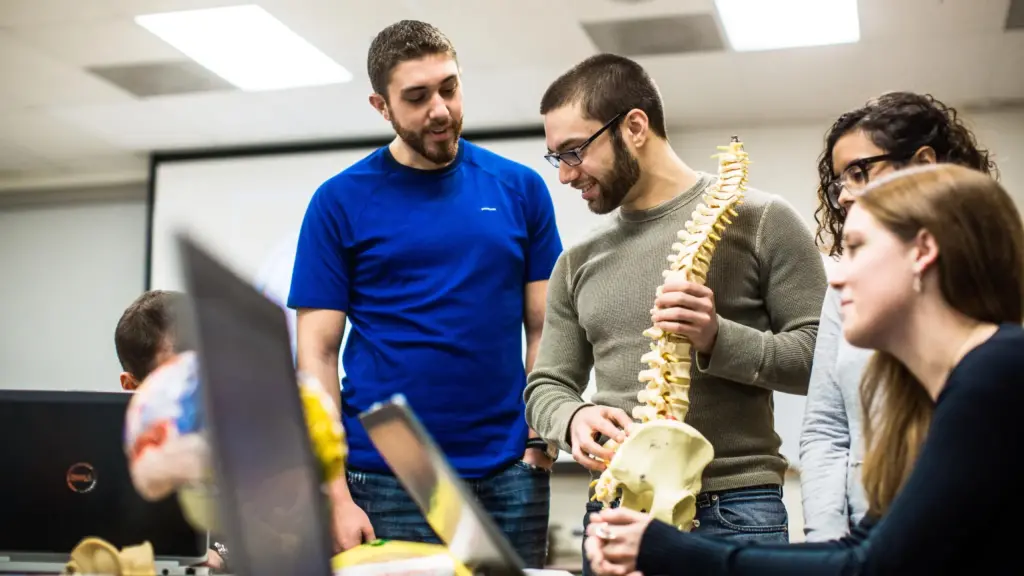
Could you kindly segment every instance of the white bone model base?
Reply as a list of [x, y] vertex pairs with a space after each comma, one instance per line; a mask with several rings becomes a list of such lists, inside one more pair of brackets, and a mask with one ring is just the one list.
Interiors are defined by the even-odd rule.
[[[640, 358], [649, 367], [639, 372], [638, 380], [647, 384], [637, 395], [640, 405], [633, 409], [632, 417], [640, 421], [628, 430], [626, 439], [620, 446], [610, 439], [604, 446], [615, 452], [605, 471], [592, 485], [595, 489], [594, 499], [608, 505], [620, 498], [620, 506], [650, 514], [655, 518], [685, 531], [693, 529], [696, 512], [696, 496], [700, 492], [703, 470], [713, 460], [714, 452], [710, 442], [697, 430], [684, 422], [689, 408], [691, 345], [688, 339], [652, 327], [644, 331], [644, 335], [654, 340], [649, 351]], [[720, 146], [718, 181], [706, 193], [672, 246], [673, 252], [668, 258], [670, 265], [663, 276], [682, 271], [690, 282], [705, 284], [714, 248], [731, 217], [739, 216], [733, 208], [741, 203], [746, 188], [748, 157], [741, 142], [734, 136], [729, 146]]]

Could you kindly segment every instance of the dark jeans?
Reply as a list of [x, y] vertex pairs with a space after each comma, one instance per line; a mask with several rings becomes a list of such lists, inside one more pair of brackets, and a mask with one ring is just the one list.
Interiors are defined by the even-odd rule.
[[[783, 499], [782, 486], [770, 485], [715, 492], [701, 493], [697, 499], [696, 527], [691, 532], [707, 536], [723, 538], [735, 542], [789, 543], [788, 516]], [[602, 510], [602, 503], [591, 501], [586, 504], [587, 514], [584, 519], [584, 531], [589, 523], [591, 513]], [[584, 550], [583, 575], [588, 576], [592, 574]]]
[[[477, 479], [465, 479], [466, 483], [529, 568], [544, 568], [547, 552], [550, 494], [550, 473], [520, 461], [490, 476]], [[427, 523], [419, 507], [413, 502], [397, 479], [391, 475], [349, 470], [347, 474], [349, 488], [354, 501], [368, 516], [377, 538], [402, 541], [441, 543], [434, 531]]]

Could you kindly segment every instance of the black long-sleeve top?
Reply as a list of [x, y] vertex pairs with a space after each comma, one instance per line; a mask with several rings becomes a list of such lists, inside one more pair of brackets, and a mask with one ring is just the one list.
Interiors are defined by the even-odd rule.
[[1024, 419], [1024, 329], [1018, 325], [1004, 323], [992, 337], [966, 354], [951, 372], [937, 400], [929, 433], [912, 473], [884, 517], [876, 523], [868, 519], [848, 537], [833, 542], [783, 545], [740, 544], [683, 532], [653, 520], [642, 537], [637, 567], [645, 576], [700, 575], [861, 575], [1010, 574], [1019, 570], [1021, 527], [1024, 520]]

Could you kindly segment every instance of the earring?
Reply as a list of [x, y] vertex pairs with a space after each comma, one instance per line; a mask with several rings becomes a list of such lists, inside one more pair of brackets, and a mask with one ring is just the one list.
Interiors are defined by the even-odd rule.
[[920, 293], [922, 292], [922, 288], [921, 277], [919, 273], [915, 273], [913, 279], [912, 287], [915, 292]]

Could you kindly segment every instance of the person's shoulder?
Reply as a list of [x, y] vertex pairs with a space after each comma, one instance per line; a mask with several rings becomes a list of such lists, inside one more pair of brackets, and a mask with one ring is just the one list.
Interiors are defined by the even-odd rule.
[[753, 187], [747, 189], [741, 205], [735, 208], [740, 215], [731, 233], [744, 235], [753, 240], [753, 247], [756, 253], [775, 252], [788, 252], [798, 246], [802, 258], [814, 258], [819, 260], [818, 264], [825, 268], [813, 244], [813, 231], [808, 221], [803, 218], [789, 200], [781, 195]]
[[529, 166], [501, 155], [488, 149], [483, 146], [463, 140], [462, 144], [465, 148], [465, 162], [472, 169], [483, 171], [497, 180], [518, 190], [523, 189], [524, 185], [530, 185], [546, 190], [546, 184], [538, 172]]
[[348, 200], [354, 197], [359, 197], [379, 186], [385, 181], [389, 173], [385, 160], [386, 147], [380, 147], [324, 181], [318, 189], [316, 194], [325, 198], [338, 201]]
[[1020, 386], [1024, 373], [1024, 327], [1018, 324], [1004, 322], [990, 338], [966, 354], [954, 371], [951, 378], [957, 385], [947, 385], [947, 390], [977, 393], [986, 390], [996, 394], [995, 398], [1001, 403], [1024, 396], [1024, 386]]
[[796, 209], [786, 198], [781, 195], [763, 190], [752, 186], [745, 191], [741, 206], [736, 210], [744, 210], [756, 213], [759, 220], [769, 220], [790, 219], [795, 216], [798, 218]]
[[578, 270], [587, 263], [598, 258], [602, 255], [615, 250], [619, 245], [619, 237], [621, 230], [617, 213], [613, 213], [603, 216], [584, 234], [582, 238], [563, 250], [560, 259], [570, 274], [575, 275]]
[[964, 358], [965, 364], [976, 369], [985, 369], [1011, 372], [1024, 375], [1024, 329], [1021, 325], [1010, 323], [1003, 323], [989, 339], [979, 345]]

